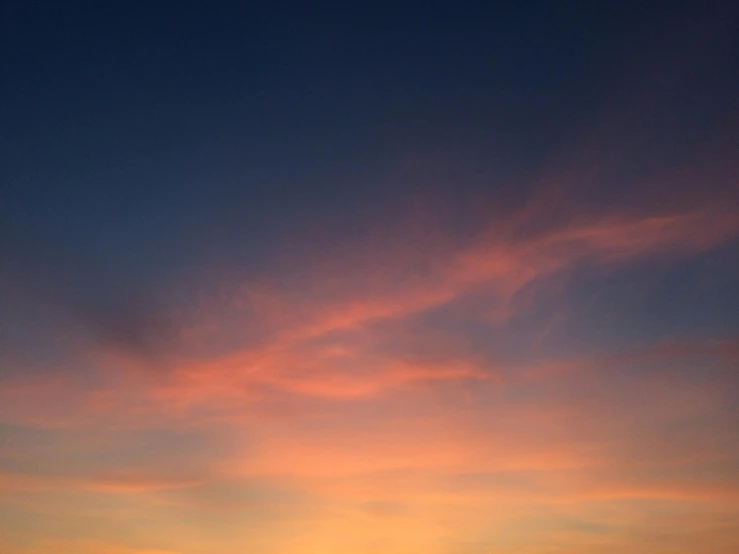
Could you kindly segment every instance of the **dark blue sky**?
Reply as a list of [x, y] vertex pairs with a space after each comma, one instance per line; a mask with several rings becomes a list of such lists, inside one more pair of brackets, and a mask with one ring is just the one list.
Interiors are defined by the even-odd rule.
[[[622, 204], [644, 179], [701, 154], [738, 106], [736, 13], [725, 6], [669, 2], [519, 2], [495, 7], [484, 3], [413, 5], [376, 3], [313, 9], [305, 3], [73, 2], [6, 1], [4, 7], [3, 100], [5, 117], [2, 253], [13, 276], [93, 321], [130, 310], [132, 320], [152, 318], [150, 305], [185, 276], [214, 264], [248, 271], [267, 263], [288, 236], [319, 227], [322, 238], [355, 233], [387, 223], [410, 203], [431, 201], [449, 218], [468, 223], [490, 212], [477, 206], [517, 206], [552, 173], [578, 190], [566, 203], [584, 202], [584, 206]], [[137, 321], [127, 321], [101, 324], [136, 328]]]
[[[564, 186], [570, 190], [551, 211], [599, 213], [606, 209], [668, 203], [692, 194], [695, 183], [661, 185], [659, 175], [689, 172], [694, 159], [707, 166], [714, 151], [733, 148], [739, 84], [736, 10], [727, 3], [679, 2], [560, 2], [385, 4], [310, 6], [305, 3], [8, 1], [4, 2], [3, 95], [4, 114], [2, 248], [8, 279], [56, 300], [83, 318], [106, 319], [108, 312], [131, 312], [131, 320], [114, 324], [134, 327], [160, 301], [192, 275], [212, 267], [238, 272], [269, 271], [286, 242], [301, 251], [387, 225], [415, 204], [431, 205], [459, 234], [486, 225], [491, 213], [516, 208], [541, 187]], [[728, 187], [725, 173], [711, 186]], [[545, 217], [532, 227], [551, 224]]]
[[[161, 259], [162, 249], [174, 254], [183, 242], [173, 236], [196, 240], [204, 229], [227, 233], [249, 221], [255, 228], [273, 228], [310, 213], [326, 215], [399, 193], [398, 187], [424, 186], [427, 176], [402, 175], [393, 183], [386, 178], [397, 158], [441, 152], [474, 174], [446, 186], [460, 187], [480, 173], [474, 186], [495, 187], [490, 172], [499, 171], [498, 181], [536, 170], [582, 132], [631, 81], [660, 80], [642, 75], [666, 63], [687, 63], [687, 84], [696, 95], [665, 99], [674, 104], [667, 117], [651, 114], [672, 127], [675, 115], [694, 127], [735, 107], [736, 78], [730, 72], [737, 41], [715, 36], [715, 8], [676, 2], [622, 2], [597, 5], [591, 2], [518, 2], [496, 8], [483, 3], [403, 5], [338, 6], [319, 10], [300, 4], [214, 2], [212, 6], [186, 2], [19, 2], [5, 1], [4, 87], [7, 139], [4, 156], [8, 173], [4, 212], [10, 225], [28, 225], [48, 237], [100, 256], [131, 241], [142, 257]], [[694, 84], [693, 44], [713, 40], [709, 53], [699, 52], [700, 64], [716, 65], [708, 83]]]

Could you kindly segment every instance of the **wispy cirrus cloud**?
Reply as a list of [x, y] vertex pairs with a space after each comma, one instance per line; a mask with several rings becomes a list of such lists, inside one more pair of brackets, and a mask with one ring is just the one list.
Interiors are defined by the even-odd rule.
[[[576, 356], [550, 356], [533, 344], [556, 325], [569, 326], [572, 275], [591, 280], [639, 266], [682, 262], [736, 240], [739, 223], [725, 208], [711, 204], [675, 211], [552, 216], [545, 200], [493, 220], [479, 232], [457, 241], [432, 241], [445, 232], [383, 233], [345, 251], [341, 245], [305, 260], [295, 256], [282, 271], [239, 278], [215, 273], [206, 293], [178, 311], [179, 337], [154, 359], [105, 340], [77, 350], [65, 364], [77, 370], [37, 374], [15, 370], [0, 390], [0, 419], [25, 434], [42, 433], [36, 442], [19, 443], [14, 454], [0, 460], [2, 501], [32, 520], [63, 516], [65, 497], [118, 515], [104, 540], [114, 548], [134, 548], [121, 539], [137, 527], [136, 510], [159, 522], [141, 544], [168, 544], [178, 553], [199, 553], [199, 545], [235, 550], [249, 545], [286, 552], [308, 543], [319, 552], [374, 551], [381, 544], [402, 554], [412, 549], [443, 553], [447, 528], [490, 546], [490, 533], [498, 537], [501, 552], [516, 547], [528, 553], [570, 529], [569, 542], [597, 552], [596, 534], [613, 547], [617, 539], [612, 526], [628, 526], [648, 534], [658, 512], [670, 519], [674, 505], [709, 511], [728, 521], [736, 520], [735, 451], [726, 421], [737, 416], [730, 392], [735, 389], [735, 338], [678, 338]], [[529, 325], [530, 337], [517, 345], [527, 354], [515, 360], [500, 350], [500, 336], [516, 320]], [[536, 308], [546, 299], [562, 317], [539, 320]], [[176, 541], [166, 541], [166, 531], [189, 527]], [[26, 459], [50, 461], [27, 467], [19, 465]], [[52, 544], [66, 545], [61, 532]]]

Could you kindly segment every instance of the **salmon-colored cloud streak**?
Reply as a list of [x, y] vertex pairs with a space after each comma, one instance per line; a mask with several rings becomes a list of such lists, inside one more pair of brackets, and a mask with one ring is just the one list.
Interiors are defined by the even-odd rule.
[[[218, 296], [203, 296], [182, 324], [182, 346], [152, 367], [119, 351], [99, 347], [83, 351], [70, 363], [91, 369], [8, 379], [0, 392], [5, 442], [0, 472], [1, 510], [7, 516], [0, 553], [29, 554], [54, 551], [91, 554], [370, 553], [487, 553], [734, 552], [739, 545], [739, 443], [736, 439], [737, 337], [681, 339], [622, 345], [593, 354], [547, 353], [542, 342], [554, 332], [563, 339], [588, 325], [567, 311], [577, 299], [576, 284], [650, 265], [664, 267], [685, 262], [735, 240], [739, 221], [720, 209], [565, 219], [536, 230], [530, 225], [542, 212], [529, 208], [493, 222], [469, 241], [425, 244], [402, 235], [331, 251], [280, 275], [254, 277], [236, 285], [225, 277]], [[530, 339], [513, 348], [507, 340], [515, 321]], [[543, 318], [536, 308], [545, 302], [556, 306], [557, 314]], [[227, 346], [214, 346], [213, 337], [234, 336]]]

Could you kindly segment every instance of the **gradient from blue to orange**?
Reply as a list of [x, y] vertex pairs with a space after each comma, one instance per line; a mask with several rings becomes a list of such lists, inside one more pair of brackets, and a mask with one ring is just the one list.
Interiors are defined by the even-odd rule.
[[723, 2], [518, 3], [514, 6], [334, 7], [128, 2], [9, 2], [5, 3], [7, 102], [0, 283], [0, 554], [370, 554], [733, 553], [739, 551], [739, 165], [739, 9]]

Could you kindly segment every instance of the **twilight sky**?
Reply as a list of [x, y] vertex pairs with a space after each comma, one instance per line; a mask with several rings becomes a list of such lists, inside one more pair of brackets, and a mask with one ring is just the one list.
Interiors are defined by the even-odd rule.
[[2, 5], [2, 176], [0, 192], [0, 554], [734, 554], [739, 549], [739, 5], [722, 1], [328, 3], [5, 0]]

